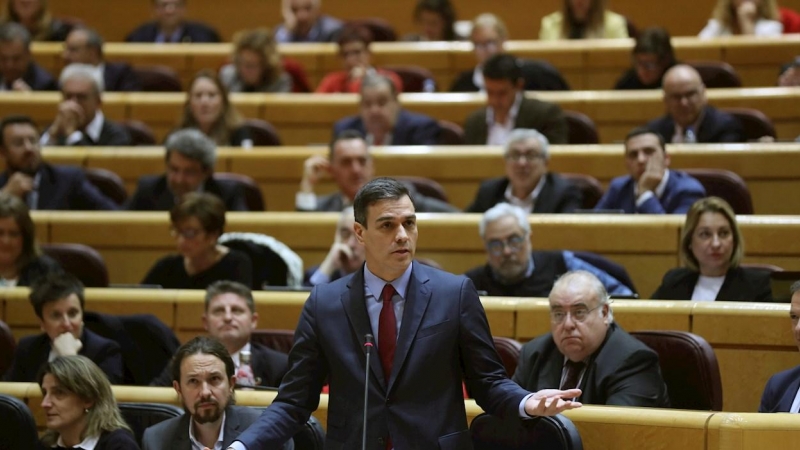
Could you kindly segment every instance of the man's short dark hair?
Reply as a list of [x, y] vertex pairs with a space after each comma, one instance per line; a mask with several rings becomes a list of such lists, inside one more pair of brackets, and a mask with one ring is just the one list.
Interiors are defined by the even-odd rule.
[[23, 115], [10, 115], [3, 118], [0, 122], [0, 147], [5, 148], [4, 134], [6, 127], [13, 125], [20, 124], [28, 124], [32, 126], [37, 132], [39, 132], [37, 124], [29, 116]]
[[648, 134], [655, 135], [658, 139], [662, 151], [666, 151], [666, 145], [664, 137], [659, 133], [653, 130], [646, 127], [637, 127], [630, 131], [626, 136], [624, 140], [626, 147], [628, 141], [633, 138], [637, 136]]
[[790, 290], [790, 294], [793, 295], [797, 292], [800, 291], [800, 281], [796, 281], [791, 285]]
[[74, 293], [78, 298], [82, 312], [85, 304], [84, 291], [84, 286], [77, 278], [68, 273], [63, 272], [61, 273], [50, 273], [33, 283], [29, 297], [31, 303], [37, 316], [41, 319], [43, 318], [42, 314], [43, 306], [49, 303], [54, 302], [68, 297]]
[[188, 357], [197, 354], [206, 354], [216, 357], [224, 363], [227, 377], [229, 379], [235, 374], [235, 367], [232, 358], [227, 350], [221, 342], [214, 338], [206, 336], [198, 336], [179, 347], [172, 359], [171, 364], [172, 380], [180, 383], [181, 377], [181, 369], [182, 361]]
[[355, 221], [367, 229], [367, 211], [370, 206], [381, 200], [397, 200], [407, 195], [413, 204], [413, 200], [410, 195], [408, 190], [404, 184], [392, 178], [384, 177], [379, 177], [370, 181], [360, 188], [355, 197], [353, 205]]
[[338, 133], [331, 141], [329, 147], [329, 152], [328, 156], [330, 161], [332, 162], [334, 158], [335, 148], [339, 141], [348, 140], [358, 139], [366, 141], [363, 133], [357, 130], [353, 129], [347, 129]]
[[359, 42], [364, 44], [367, 49], [374, 39], [372, 32], [366, 27], [358, 25], [352, 25], [350, 26], [345, 26], [339, 34], [336, 41], [340, 51], [344, 45], [355, 42]]
[[212, 300], [218, 296], [229, 293], [234, 294], [244, 299], [252, 314], [255, 312], [255, 308], [254, 301], [251, 289], [243, 284], [238, 282], [227, 280], [218, 280], [207, 287], [205, 299], [205, 310], [207, 311]]
[[520, 61], [515, 56], [504, 53], [500, 53], [489, 58], [485, 63], [483, 69], [483, 74], [485, 79], [498, 80], [506, 80], [516, 85], [523, 77]]

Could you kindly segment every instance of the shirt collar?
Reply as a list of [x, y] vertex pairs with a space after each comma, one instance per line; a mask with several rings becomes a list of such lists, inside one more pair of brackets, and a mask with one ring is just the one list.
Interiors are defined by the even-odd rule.
[[510, 181], [505, 191], [504, 197], [508, 203], [514, 204], [518, 206], [522, 203], [532, 205], [534, 204], [544, 186], [546, 179], [546, 174], [543, 174], [535, 187], [532, 191], [527, 198], [523, 199], [518, 198], [513, 195], [513, 191]]
[[[97, 445], [99, 441], [99, 436], [92, 437], [87, 437], [80, 443], [70, 448], [78, 449], [79, 448], [83, 450], [94, 450]], [[64, 447], [68, 447], [64, 443], [62, 438], [63, 437], [59, 436], [58, 441], [51, 447], [57, 447], [59, 446]]]
[[[246, 351], [250, 352], [251, 350], [251, 346], [249, 342], [247, 342], [240, 350], [233, 354], [231, 356], [233, 360], [235, 368], [238, 369], [240, 365], [240, 355], [242, 351]], [[251, 362], [252, 364], [252, 359]]]
[[[189, 436], [192, 447], [193, 450], [197, 449], [201, 450], [207, 447], [195, 439], [193, 428], [194, 422], [190, 417], [189, 424]], [[224, 436], [224, 432], [226, 417], [226, 413], [223, 411], [219, 435], [214, 448], [215, 449], [221, 448]]]
[[183, 32], [183, 27], [179, 26], [173, 33], [168, 36], [166, 36], [163, 32], [159, 30], [155, 40], [156, 43], [178, 43]]
[[481, 92], [485, 91], [485, 86], [484, 79], [482, 71], [482, 67], [477, 66], [474, 70], [472, 80], [475, 85]]
[[665, 172], [663, 177], [661, 181], [657, 186], [654, 193], [655, 193], [656, 197], [661, 198], [663, 195], [665, 191], [669, 177], [670, 173], [669, 169], [665, 169]]
[[[370, 292], [374, 295], [377, 301], [382, 301], [380, 294], [387, 283], [387, 281], [383, 280], [369, 270], [366, 263], [364, 266], [364, 275], [365, 283]], [[411, 275], [413, 265], [413, 261], [403, 273], [401, 276], [389, 282], [394, 288], [401, 298], [405, 299], [408, 285]]]
[[687, 129], [690, 128], [693, 130], [695, 137], [697, 137], [699, 128], [704, 118], [705, 112], [705, 108], [703, 108], [700, 113], [696, 121], [687, 127], [682, 127], [676, 123], [675, 124], [674, 129], [676, 134], [681, 136], [685, 135]]
[[86, 126], [84, 133], [88, 135], [92, 140], [94, 142], [98, 144], [104, 122], [104, 116], [101, 110], [97, 110], [95, 116], [91, 122]]
[[[506, 124], [511, 124], [512, 128], [515, 121], [519, 111], [523, 97], [523, 92], [519, 91], [516, 95], [515, 100], [509, 112], [507, 119]], [[486, 116], [487, 124], [491, 127], [495, 122], [494, 117], [494, 113], [493, 108], [487, 106], [487, 111]]]

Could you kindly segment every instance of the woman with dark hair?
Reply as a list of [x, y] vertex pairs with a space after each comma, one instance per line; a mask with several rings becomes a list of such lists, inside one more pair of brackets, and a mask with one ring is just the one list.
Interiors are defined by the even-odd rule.
[[579, 39], [596, 39], [629, 38], [626, 18], [605, 8], [605, 0], [563, 0], [562, 10], [550, 14], [542, 18], [541, 23], [539, 39], [544, 40]]
[[62, 270], [58, 263], [49, 257], [41, 253], [36, 242], [35, 227], [26, 204], [16, 196], [0, 192], [0, 286], [8, 287], [21, 286], [29, 286], [42, 277], [52, 272], [61, 272]]
[[710, 20], [699, 34], [699, 38], [709, 38], [734, 35], [769, 36], [780, 36], [784, 30], [776, 0], [718, 0]]
[[52, 17], [49, 11], [47, 0], [6, 0], [6, 5], [1, 21], [2, 23], [11, 22], [15, 22], [21, 24], [30, 32], [31, 36], [34, 41], [64, 41], [71, 30], [73, 26]]
[[224, 231], [225, 219], [225, 206], [216, 195], [205, 193], [187, 193], [182, 199], [170, 212], [171, 226], [171, 234], [175, 238], [179, 254], [167, 256], [157, 261], [142, 281], [144, 285], [157, 285], [169, 289], [205, 289], [215, 281], [224, 280], [236, 281], [248, 286], [252, 286], [252, 263], [249, 257], [242, 252], [220, 245], [217, 241]]
[[252, 147], [253, 143], [248, 131], [240, 114], [230, 102], [228, 92], [217, 75], [209, 70], [202, 70], [192, 79], [178, 128], [197, 128], [221, 146], [240, 146], [246, 148]]
[[451, 0], [419, 0], [415, 7], [413, 15], [418, 32], [405, 36], [403, 40], [410, 41], [453, 41], [458, 40], [454, 27], [456, 20], [456, 14]]
[[695, 202], [687, 214], [681, 237], [680, 257], [685, 267], [671, 270], [665, 274], [661, 284], [651, 297], [655, 299], [709, 301], [742, 301], [755, 302], [772, 301], [769, 272], [764, 270], [749, 269], [740, 267], [740, 263], [744, 255], [744, 241], [733, 210], [727, 202], [717, 197], [706, 197]]
[[670, 35], [666, 29], [658, 27], [651, 27], [642, 31], [637, 38], [632, 54], [633, 67], [625, 72], [617, 82], [614, 89], [621, 90], [650, 89], [661, 89], [663, 75], [667, 70], [677, 63], [675, 57]]
[[292, 91], [292, 81], [290, 77], [283, 69], [280, 56], [277, 51], [272, 31], [267, 28], [239, 31], [234, 37], [234, 46], [233, 63], [222, 67], [219, 74], [220, 79], [229, 92], [263, 92], [276, 93]]
[[57, 357], [43, 366], [37, 380], [42, 392], [41, 406], [45, 413], [47, 430], [41, 438], [40, 448], [49, 450], [55, 447], [62, 448], [91, 448], [95, 450], [140, 450], [130, 429], [121, 416], [109, 382], [105, 374], [89, 358], [79, 355]]

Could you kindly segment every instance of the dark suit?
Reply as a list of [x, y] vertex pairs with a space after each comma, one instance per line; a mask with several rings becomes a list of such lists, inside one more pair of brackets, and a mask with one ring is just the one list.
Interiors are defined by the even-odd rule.
[[[584, 404], [652, 407], [669, 407], [669, 402], [666, 386], [661, 375], [657, 353], [613, 323], [609, 327], [604, 341], [600, 348], [590, 357], [579, 387], [583, 391], [578, 400]], [[528, 390], [535, 391], [543, 389], [559, 389], [565, 357], [558, 349], [553, 339], [552, 332], [533, 340], [523, 346], [518, 367], [512, 379]]]
[[[519, 416], [519, 404], [528, 393], [507, 379], [494, 347], [487, 320], [476, 291], [469, 280], [414, 262], [406, 294], [405, 304], [392, 371], [387, 385], [377, 351], [370, 362], [367, 449], [385, 449], [385, 438], [389, 435], [396, 449], [423, 449], [460, 450], [472, 448], [463, 401], [462, 378], [481, 408], [493, 414], [512, 419]], [[305, 304], [295, 335], [295, 343], [290, 354], [290, 367], [276, 399], [255, 424], [238, 438], [249, 449], [273, 448], [294, 434], [318, 406], [321, 389], [326, 380], [330, 381], [326, 450], [360, 449], [365, 357], [363, 349], [364, 336], [373, 332], [365, 304], [364, 273], [362, 269], [332, 283], [316, 286]]]
[[[209, 26], [199, 22], [185, 21], [181, 26], [181, 33], [178, 38], [177, 42], [184, 43], [217, 43], [221, 41], [217, 32]], [[148, 22], [137, 28], [126, 37], [126, 42], [155, 42], [159, 33], [159, 28], [157, 22]]]
[[[4, 376], [4, 381], [25, 382], [34, 382], [40, 368], [48, 359], [51, 349], [51, 340], [46, 333], [24, 337], [18, 343], [12, 364]], [[123, 364], [120, 347], [116, 342], [102, 337], [85, 328], [80, 339], [83, 345], [78, 354], [85, 356], [97, 364], [108, 377], [111, 384], [117, 384], [123, 381]]]
[[[99, 137], [96, 141], [83, 132], [80, 140], [76, 142], [68, 144], [67, 137], [57, 137], [55, 143], [47, 145], [66, 146], [128, 146], [132, 145], [132, 138], [126, 129], [120, 125], [104, 118]], [[53, 137], [48, 136], [47, 141]], [[49, 135], [49, 132], [44, 133]]]
[[[532, 60], [518, 59], [521, 65], [522, 73], [525, 82], [524, 91], [551, 91], [570, 90], [569, 86], [557, 69], [551, 63], [541, 60]], [[481, 89], [474, 82], [474, 69], [462, 72], [457, 76], [450, 89], [450, 92], [477, 92]]]
[[142, 90], [141, 82], [138, 77], [129, 64], [125, 63], [112, 63], [106, 62], [104, 65], [104, 71], [103, 75], [104, 79], [105, 91], [112, 92], [134, 92]]
[[[404, 184], [407, 189], [415, 205], [416, 212], [439, 212], [443, 213], [456, 212], [460, 212], [457, 208], [450, 204], [434, 198], [429, 197], [419, 194], [413, 186], [409, 184]], [[343, 198], [339, 192], [317, 197], [317, 207], [312, 211], [323, 212], [341, 212], [345, 207]]]
[[[535, 201], [532, 213], [570, 213], [582, 207], [582, 194], [578, 188], [569, 181], [554, 173], [548, 172], [545, 176], [545, 183]], [[509, 180], [506, 176], [487, 180], [482, 182], [474, 200], [464, 211], [482, 213], [499, 203], [506, 202], [505, 192], [509, 184]]]
[[[99, 191], [87, 179], [82, 169], [78, 167], [66, 166], [58, 166], [42, 163], [38, 170], [40, 176], [36, 209], [41, 210], [118, 210], [119, 206]], [[5, 186], [10, 176], [7, 171], [0, 174], [0, 187]]]
[[[437, 145], [440, 132], [440, 128], [436, 120], [425, 115], [414, 113], [401, 109], [399, 113], [392, 132], [391, 145]], [[365, 135], [367, 134], [362, 118], [358, 115], [344, 118], [335, 123], [333, 133], [334, 137], [345, 130], [356, 130]]]
[[[168, 188], [166, 175], [145, 175], [140, 178], [135, 192], [127, 205], [127, 210], [148, 211], [170, 211], [175, 204], [175, 196]], [[245, 199], [245, 194], [240, 184], [230, 180], [215, 180], [212, 176], [207, 179], [203, 186], [203, 191], [218, 196], [224, 203], [227, 211], [248, 211]]]
[[766, 413], [785, 412], [790, 412], [790, 409], [800, 386], [800, 365], [796, 367], [782, 371], [774, 375], [769, 379], [763, 392], [758, 412]]
[[[729, 269], [715, 300], [722, 301], [767, 302], [773, 301], [770, 282], [770, 274], [767, 270], [749, 269], [739, 267]], [[691, 300], [700, 273], [687, 268], [677, 268], [669, 271], [665, 274], [660, 285], [650, 298], [654, 299], [679, 300]]]
[[[556, 104], [529, 98], [523, 98], [513, 128], [522, 128], [535, 129], [547, 137], [551, 144], [568, 144], [568, 127], [562, 109]], [[470, 145], [487, 145], [489, 128], [486, 120], [487, 108], [483, 107], [469, 115], [464, 125], [465, 137], [465, 144]]]
[[627, 175], [613, 179], [606, 192], [595, 207], [596, 210], [616, 210], [620, 209], [629, 214], [635, 213], [644, 214], [683, 214], [687, 212], [695, 201], [705, 197], [706, 193], [700, 182], [684, 172], [674, 170], [670, 170], [666, 186], [663, 195], [659, 198], [654, 195], [637, 208], [634, 190], [636, 183], [631, 176]]
[[[58, 84], [51, 74], [41, 67], [35, 62], [31, 61], [21, 78], [33, 91], [58, 91]], [[9, 91], [12, 90], [12, 85], [15, 80], [7, 80], [3, 79], [2, 83], [5, 89]]]
[[[695, 132], [697, 142], [704, 143], [747, 142], [742, 126], [736, 118], [728, 113], [722, 112], [711, 106], [705, 106], [703, 114], [703, 118], [698, 128]], [[667, 114], [646, 124], [647, 128], [660, 134], [667, 142], [671, 142], [672, 138], [675, 133], [675, 123], [671, 116]]]

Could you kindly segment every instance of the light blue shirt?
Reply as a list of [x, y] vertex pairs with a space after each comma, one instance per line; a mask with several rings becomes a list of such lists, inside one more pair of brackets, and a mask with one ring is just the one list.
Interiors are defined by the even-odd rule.
[[[372, 273], [369, 269], [367, 264], [364, 265], [364, 288], [367, 311], [375, 340], [376, 346], [380, 347], [379, 337], [379, 320], [381, 311], [383, 307], [383, 302], [381, 295], [383, 288], [388, 283]], [[389, 283], [393, 286], [397, 293], [392, 299], [392, 303], [394, 310], [398, 335], [400, 331], [406, 298], [407, 290], [411, 275], [413, 263], [407, 267], [402, 275]]]

